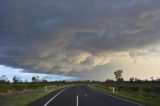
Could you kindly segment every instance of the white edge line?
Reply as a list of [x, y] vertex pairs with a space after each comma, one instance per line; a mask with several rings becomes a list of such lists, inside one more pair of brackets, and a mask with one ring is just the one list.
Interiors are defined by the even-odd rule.
[[54, 96], [47, 102], [42, 106], [46, 106], [54, 99], [60, 94], [67, 89], [69, 88], [66, 88], [64, 89], [59, 92]]
[[119, 97], [109, 94], [98, 91], [98, 92], [112, 97], [122, 100], [132, 103], [137, 105], [144, 106], [145, 106], [145, 105], [134, 102], [130, 100], [129, 100]]
[[145, 105], [137, 103], [133, 101], [122, 98], [108, 94], [105, 94], [119, 99], [129, 102], [130, 102], [134, 104], [140, 105], [141, 106], [145, 106]]
[[[129, 100], [119, 97], [106, 93], [98, 91], [96, 91], [92, 89], [90, 90], [92, 90], [99, 93], [110, 96], [115, 98], [129, 102], [140, 106], [145, 106], [145, 105], [131, 101], [132, 100]], [[89, 87], [89, 89], [90, 89], [90, 88]]]

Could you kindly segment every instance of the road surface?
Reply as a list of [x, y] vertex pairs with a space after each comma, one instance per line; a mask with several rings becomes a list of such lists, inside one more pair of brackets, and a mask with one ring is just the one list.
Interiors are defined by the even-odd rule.
[[73, 87], [72, 87], [61, 89], [51, 93], [48, 95], [36, 101], [29, 105], [32, 106], [145, 106], [131, 101], [130, 101], [109, 95], [97, 92], [88, 88], [87, 86], [75, 86]]

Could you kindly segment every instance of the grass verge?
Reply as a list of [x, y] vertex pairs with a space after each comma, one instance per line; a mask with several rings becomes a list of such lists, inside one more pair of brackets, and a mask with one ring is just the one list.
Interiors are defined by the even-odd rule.
[[160, 99], [159, 97], [155, 97], [151, 95], [149, 95], [145, 93], [141, 93], [141, 94], [134, 92], [122, 91], [118, 91], [113, 94], [111, 91], [111, 89], [105, 86], [100, 85], [96, 84], [92, 84], [88, 86], [90, 87], [89, 88], [93, 89], [93, 90], [109, 94], [120, 97], [134, 101], [138, 103], [144, 104], [148, 106], [160, 106]]
[[51, 92], [61, 88], [63, 87], [61, 86], [62, 87], [58, 86], [53, 86], [55, 87], [51, 87], [53, 88], [48, 90], [49, 91], [44, 91], [44, 89], [30, 90], [28, 90], [24, 92], [16, 94], [10, 95], [5, 95], [7, 96], [3, 95], [3, 97], [1, 94], [0, 99], [0, 106], [26, 106], [36, 100], [50, 93]]

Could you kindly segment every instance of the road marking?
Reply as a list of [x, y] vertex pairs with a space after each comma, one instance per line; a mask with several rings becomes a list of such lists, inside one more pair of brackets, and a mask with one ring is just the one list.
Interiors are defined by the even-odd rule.
[[79, 105], [79, 100], [77, 99], [79, 99], [77, 94], [76, 105], [77, 106]]
[[136, 104], [140, 106], [146, 106], [135, 102], [133, 102], [133, 101], [122, 98], [108, 94], [106, 95], [108, 95], [116, 98], [122, 100], [133, 103], [134, 104]]
[[115, 96], [109, 94], [103, 93], [98, 91], [98, 92], [112, 97], [125, 101], [135, 104], [141, 106], [145, 106], [145, 105], [134, 102], [130, 100], [125, 99]]
[[62, 90], [54, 96], [47, 102], [42, 106], [46, 106], [53, 100], [60, 94], [67, 89], [69, 88], [66, 88]]
[[89, 95], [86, 94], [83, 96], [87, 97]]

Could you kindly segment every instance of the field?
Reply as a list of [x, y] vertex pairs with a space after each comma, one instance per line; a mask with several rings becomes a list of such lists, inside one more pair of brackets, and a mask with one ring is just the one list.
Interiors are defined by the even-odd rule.
[[[144, 104], [148, 106], [160, 106], [160, 84], [158, 83], [145, 83], [141, 82], [143, 83], [104, 83], [94, 84], [90, 84], [89, 87], [97, 91], [113, 95], [128, 99], [129, 99], [136, 102]], [[115, 93], [112, 92], [112, 87], [115, 87]]]
[[[53, 91], [67, 86], [68, 85], [63, 84], [59, 84], [53, 85], [49, 84], [33, 83], [23, 84], [25, 83], [21, 83], [19, 84], [1, 84], [0, 87], [0, 106], [26, 106], [36, 100], [44, 96]], [[48, 86], [47, 91], [45, 90], [45, 86]]]

